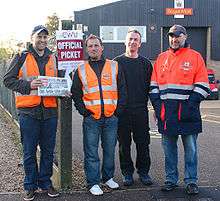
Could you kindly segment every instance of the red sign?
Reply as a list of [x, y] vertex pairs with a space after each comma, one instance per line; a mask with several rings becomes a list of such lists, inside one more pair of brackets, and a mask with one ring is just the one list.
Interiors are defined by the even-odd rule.
[[166, 10], [165, 14], [168, 15], [193, 15], [193, 9], [191, 8], [166, 8]]
[[83, 40], [57, 40], [57, 45], [58, 57], [58, 61], [78, 61], [83, 60]]

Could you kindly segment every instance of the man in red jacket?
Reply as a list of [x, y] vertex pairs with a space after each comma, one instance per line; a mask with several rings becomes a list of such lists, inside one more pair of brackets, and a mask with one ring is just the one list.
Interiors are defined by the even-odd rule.
[[184, 148], [185, 170], [185, 175], [184, 180], [186, 187], [186, 192], [189, 194], [196, 194], [199, 192], [197, 184], [197, 141], [198, 133], [202, 133], [202, 124], [199, 106], [201, 101], [205, 99], [209, 92], [208, 78], [205, 64], [200, 54], [190, 48], [186, 41], [187, 37], [186, 29], [180, 25], [175, 25], [170, 28], [168, 33], [170, 49], [160, 54], [155, 62], [151, 79], [150, 94], [150, 98], [153, 105], [158, 122], [158, 129], [162, 136], [162, 144], [165, 156], [165, 169], [166, 177], [165, 184], [161, 190], [166, 191], [171, 191], [177, 186], [178, 178], [178, 173], [177, 164], [178, 160], [177, 145], [178, 136], [181, 135]]

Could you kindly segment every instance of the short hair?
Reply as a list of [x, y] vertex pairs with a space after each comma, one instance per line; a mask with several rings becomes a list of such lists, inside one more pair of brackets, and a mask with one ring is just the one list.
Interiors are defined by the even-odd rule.
[[127, 33], [135, 33], [139, 34], [141, 40], [142, 35], [141, 37], [141, 34], [137, 29], [133, 28], [129, 28]]
[[98, 37], [98, 36], [91, 34], [86, 38], [85, 42], [86, 48], [87, 46], [88, 40], [93, 39], [98, 39], [101, 45], [102, 46], [103, 46], [103, 42], [102, 42], [101, 38]]

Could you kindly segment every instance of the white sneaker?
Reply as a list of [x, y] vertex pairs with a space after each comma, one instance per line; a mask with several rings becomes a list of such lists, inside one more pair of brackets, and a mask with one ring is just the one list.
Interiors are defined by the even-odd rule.
[[90, 193], [94, 195], [102, 195], [103, 193], [102, 189], [98, 186], [100, 185], [93, 185], [89, 190]]
[[112, 189], [116, 189], [119, 188], [118, 182], [117, 184], [112, 178], [110, 179], [106, 182], [105, 183], [108, 187]]

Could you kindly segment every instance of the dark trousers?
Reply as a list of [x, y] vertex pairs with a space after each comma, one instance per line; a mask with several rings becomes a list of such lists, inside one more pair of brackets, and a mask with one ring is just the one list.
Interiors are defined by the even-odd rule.
[[137, 154], [136, 161], [136, 165], [137, 173], [140, 174], [148, 174], [150, 167], [151, 162], [150, 158], [149, 147], [150, 141], [149, 128], [148, 111], [144, 108], [139, 108], [141, 109], [136, 109], [132, 111], [126, 111], [121, 115], [119, 119], [118, 130], [119, 152], [120, 165], [121, 171], [123, 175], [133, 174], [134, 172], [134, 167], [133, 162], [131, 156], [131, 147], [132, 137], [136, 145], [136, 156]]
[[[50, 178], [53, 173], [53, 161], [56, 138], [57, 122], [57, 118], [55, 117], [44, 120], [35, 119], [25, 114], [20, 114], [19, 119], [21, 135], [21, 140], [23, 148], [23, 159], [25, 175], [24, 184], [24, 190], [35, 190], [39, 188], [44, 190], [49, 188], [53, 185]], [[38, 144], [40, 147], [41, 152], [40, 157], [40, 163], [38, 167], [36, 155]]]

